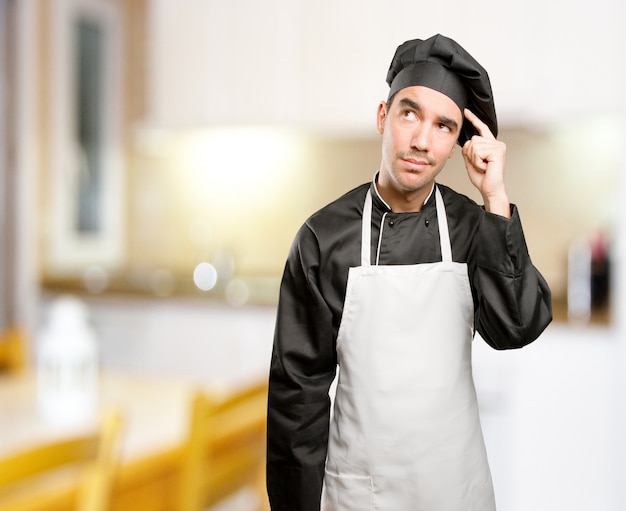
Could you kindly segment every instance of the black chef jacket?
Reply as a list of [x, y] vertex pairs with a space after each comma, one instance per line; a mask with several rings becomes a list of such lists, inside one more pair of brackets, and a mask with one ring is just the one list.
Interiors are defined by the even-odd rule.
[[[364, 184], [346, 194], [311, 216], [297, 233], [287, 260], [281, 285], [271, 366], [268, 410], [267, 485], [272, 511], [319, 511], [327, 446], [330, 411], [329, 388], [336, 374], [335, 343], [342, 315], [349, 267], [360, 266], [361, 224], [365, 194], [373, 193], [371, 264], [391, 265], [441, 262], [438, 222], [434, 194], [430, 196], [420, 212], [394, 213], [379, 196], [374, 184]], [[512, 204], [510, 219], [489, 213], [467, 197], [439, 184], [445, 206], [449, 227], [453, 261], [467, 263], [475, 310], [475, 327], [485, 341], [496, 349], [519, 348], [535, 340], [552, 319], [551, 294], [548, 285], [533, 265], [529, 256], [517, 208]]]

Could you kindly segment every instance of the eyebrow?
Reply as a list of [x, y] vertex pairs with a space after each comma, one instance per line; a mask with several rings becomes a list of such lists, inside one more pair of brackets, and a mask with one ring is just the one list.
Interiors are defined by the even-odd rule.
[[[403, 98], [398, 102], [402, 105], [410, 108], [417, 111], [421, 111], [423, 110], [420, 104], [408, 98]], [[446, 124], [448, 126], [453, 129], [458, 129], [458, 123], [453, 119], [446, 116], [439, 116], [439, 120], [442, 124]]]

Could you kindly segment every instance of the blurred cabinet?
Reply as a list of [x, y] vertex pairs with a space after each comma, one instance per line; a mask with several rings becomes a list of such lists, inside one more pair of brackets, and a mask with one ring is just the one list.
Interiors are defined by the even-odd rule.
[[290, 21], [299, 19], [300, 3], [271, 0], [264, 2], [247, 2], [240, 0], [226, 2], [185, 0], [178, 2], [154, 0], [150, 16], [151, 36], [149, 40], [150, 74], [148, 97], [150, 115], [148, 120], [151, 125], [173, 128], [212, 124], [262, 123], [270, 121], [292, 120], [297, 116], [300, 105], [299, 73], [301, 64], [297, 59], [300, 53], [301, 38], [299, 27]]
[[[568, 114], [595, 113], [598, 108], [610, 110], [621, 91], [620, 51], [624, 37], [621, 33], [624, 7], [615, 0], [598, 0], [594, 5], [594, 23], [589, 23], [588, 3], [576, 3], [563, 12], [562, 6], [533, 0], [515, 5], [503, 5], [493, 0], [480, 10], [470, 3], [460, 2], [451, 9], [449, 4], [430, 3], [417, 6], [405, 0], [384, 3], [372, 0], [346, 2], [290, 0], [268, 0], [264, 2], [203, 0], [152, 0], [150, 19], [149, 125], [172, 128], [199, 125], [280, 123], [337, 128], [373, 130], [376, 104], [386, 96], [385, 74], [396, 46], [405, 40], [440, 32], [459, 40], [489, 71], [496, 90], [496, 103], [502, 121], [543, 122]], [[603, 94], [595, 95], [593, 102], [580, 100], [599, 83]], [[415, 17], [430, 20], [416, 28]]]
[[396, 38], [388, 38], [386, 47], [378, 48], [379, 40], [370, 35], [375, 13], [355, 16], [356, 3], [349, 2], [270, 0], [263, 2], [236, 0], [227, 2], [187, 0], [175, 3], [164, 0], [153, 0], [150, 20], [151, 78], [149, 82], [150, 125], [171, 128], [203, 125], [272, 123], [337, 128], [372, 127], [377, 103], [386, 94], [385, 73]]

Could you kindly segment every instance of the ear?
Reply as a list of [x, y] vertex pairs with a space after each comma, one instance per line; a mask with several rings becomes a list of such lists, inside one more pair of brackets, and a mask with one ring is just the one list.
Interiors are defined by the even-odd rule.
[[377, 131], [380, 135], [384, 133], [384, 124], [387, 114], [387, 105], [385, 101], [381, 101], [378, 107], [377, 114]]

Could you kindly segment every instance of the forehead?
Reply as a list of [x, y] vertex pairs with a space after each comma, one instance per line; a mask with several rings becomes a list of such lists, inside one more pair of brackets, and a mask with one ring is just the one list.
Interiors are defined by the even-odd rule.
[[393, 99], [393, 103], [400, 104], [403, 99], [419, 105], [421, 111], [441, 117], [448, 117], [455, 120], [461, 124], [463, 115], [458, 105], [448, 96], [436, 90], [423, 86], [409, 86], [398, 91]]

